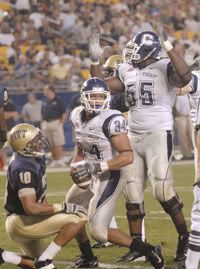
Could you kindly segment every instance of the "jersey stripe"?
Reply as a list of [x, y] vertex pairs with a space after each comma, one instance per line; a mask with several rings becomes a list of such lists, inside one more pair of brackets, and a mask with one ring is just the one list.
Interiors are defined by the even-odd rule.
[[105, 121], [102, 126], [102, 130], [104, 134], [107, 138], [110, 138], [109, 133], [109, 125], [111, 121], [111, 119], [112, 119], [117, 116], [120, 116], [120, 114], [114, 114], [110, 116], [105, 120]]
[[198, 87], [198, 77], [194, 74], [192, 74], [192, 86], [193, 90], [189, 93], [192, 94], [195, 92], [196, 92], [196, 91]]
[[117, 171], [111, 171], [111, 175], [105, 188], [97, 204], [96, 209], [102, 204], [113, 194], [117, 187], [120, 179], [120, 170], [115, 170]]

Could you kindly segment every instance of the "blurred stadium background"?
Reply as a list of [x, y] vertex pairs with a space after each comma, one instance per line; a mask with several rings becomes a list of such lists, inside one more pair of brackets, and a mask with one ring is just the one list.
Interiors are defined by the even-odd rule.
[[[101, 46], [104, 47], [103, 61], [113, 54], [121, 54], [123, 48], [126, 43], [137, 31], [152, 30], [151, 23], [152, 20], [161, 20], [168, 33], [170, 41], [175, 44], [178, 42], [177, 48], [181, 53], [185, 53], [185, 56], [189, 62], [195, 53], [200, 53], [200, 0], [167, 0], [163, 1], [155, 0], [95, 0], [0, 0], [0, 18], [3, 18], [4, 12], [9, 12], [0, 23], [0, 80], [7, 88], [16, 105], [19, 113], [27, 100], [26, 96], [28, 92], [34, 92], [39, 99], [43, 98], [42, 90], [45, 84], [50, 83], [55, 87], [56, 91], [65, 100], [68, 113], [70, 110], [70, 104], [74, 95], [78, 94], [79, 88], [83, 81], [88, 78], [89, 74], [88, 70], [90, 62], [88, 52], [88, 41], [92, 32], [97, 31], [101, 34]], [[73, 143], [71, 129], [68, 120], [65, 125], [66, 141], [66, 149], [69, 150], [73, 149]]]

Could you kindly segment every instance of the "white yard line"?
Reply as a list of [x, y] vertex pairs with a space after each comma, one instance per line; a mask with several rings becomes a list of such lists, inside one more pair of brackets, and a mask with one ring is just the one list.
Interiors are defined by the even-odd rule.
[[[62, 168], [51, 168], [47, 167], [47, 173], [52, 173], [65, 172], [69, 172], [69, 166], [66, 166], [66, 168], [60, 167]], [[192, 160], [186, 160], [184, 161], [175, 161], [171, 163], [175, 166], [178, 165], [194, 165], [194, 161]], [[0, 171], [0, 176], [2, 176], [6, 175], [7, 171]]]
[[[118, 264], [120, 265], [115, 264], [103, 263], [99, 263], [99, 264], [98, 268], [111, 269], [129, 269], [133, 268], [133, 262], [131, 267], [127, 265]], [[74, 262], [62, 261], [58, 261], [54, 263], [61, 265], [66, 265], [67, 267], [65, 268], [71, 268], [71, 266], [73, 263]], [[147, 265], [146, 263], [146, 266], [142, 265], [144, 266], [134, 265], [134, 267], [136, 269], [153, 268], [149, 263]]]

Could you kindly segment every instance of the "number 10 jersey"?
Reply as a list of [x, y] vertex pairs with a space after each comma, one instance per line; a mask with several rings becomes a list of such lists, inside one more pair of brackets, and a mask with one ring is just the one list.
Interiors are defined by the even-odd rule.
[[128, 122], [129, 129], [133, 131], [140, 132], [145, 132], [157, 130], [172, 130], [173, 124], [172, 108], [174, 104], [175, 100], [175, 90], [173, 86], [169, 84], [168, 77], [168, 72], [170, 60], [165, 58], [158, 61], [142, 69], [135, 68], [128, 63], [124, 63], [119, 66], [117, 73], [119, 78], [125, 86], [125, 94], [126, 102], [129, 107]]

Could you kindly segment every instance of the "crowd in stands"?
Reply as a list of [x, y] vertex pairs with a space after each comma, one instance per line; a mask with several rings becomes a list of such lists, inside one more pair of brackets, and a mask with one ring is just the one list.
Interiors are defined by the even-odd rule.
[[58, 90], [77, 91], [83, 80], [88, 78], [88, 68], [90, 63], [88, 53], [88, 42], [92, 32], [96, 31], [100, 32], [101, 38], [101, 44], [104, 49], [104, 57], [106, 58], [112, 54], [119, 54], [128, 40], [139, 31], [148, 30], [152, 30], [151, 22], [158, 19], [161, 20], [169, 35], [171, 41], [177, 40], [187, 48], [189, 59], [195, 52], [200, 53], [200, 2], [197, 0], [168, 0], [164, 1], [156, 0], [136, 0], [132, 1], [126, 0], [121, 1], [116, 0], [9, 0], [5, 0], [0, 3], [0, 9], [8, 11], [8, 14], [0, 25], [0, 80], [11, 90], [25, 90], [33, 87], [38, 92], [45, 84], [50, 83]]

